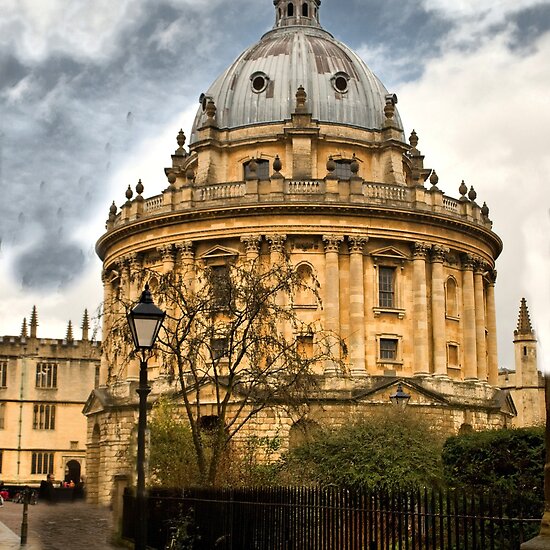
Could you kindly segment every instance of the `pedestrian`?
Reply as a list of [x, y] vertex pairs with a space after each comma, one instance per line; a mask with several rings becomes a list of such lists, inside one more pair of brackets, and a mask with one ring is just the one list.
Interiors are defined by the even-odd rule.
[[49, 473], [46, 478], [46, 480], [42, 480], [40, 485], [39, 492], [39, 499], [46, 501], [52, 504], [55, 503], [56, 499], [54, 485], [53, 483], [55, 478], [53, 474]]

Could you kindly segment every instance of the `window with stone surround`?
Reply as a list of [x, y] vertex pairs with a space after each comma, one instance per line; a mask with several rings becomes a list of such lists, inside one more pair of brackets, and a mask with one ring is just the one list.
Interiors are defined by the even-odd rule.
[[3, 450], [0, 450], [0, 474], [2, 474], [3, 460]]
[[56, 406], [53, 404], [45, 404], [34, 404], [33, 411], [33, 429], [38, 430], [55, 430], [55, 420]]
[[459, 344], [452, 342], [447, 342], [447, 366], [451, 368], [460, 368], [459, 351]]
[[[269, 161], [266, 159], [254, 159], [256, 166], [256, 179], [261, 180], [266, 180], [270, 178], [269, 171]], [[245, 180], [251, 178], [251, 169], [250, 165], [252, 161], [249, 161], [244, 164], [244, 174]]]
[[378, 290], [379, 297], [378, 304], [380, 308], [396, 308], [395, 291], [395, 267], [380, 266], [378, 269], [378, 283], [379, 281]]
[[377, 362], [381, 363], [402, 364], [401, 336], [393, 334], [379, 334], [377, 337]]
[[301, 334], [296, 337], [296, 341], [297, 351], [300, 356], [305, 359], [312, 359], [314, 350], [314, 341], [313, 334]]
[[215, 361], [219, 360], [227, 356], [228, 352], [228, 342], [227, 338], [212, 338], [210, 342], [211, 354], [212, 360]]
[[7, 376], [8, 362], [5, 360], [0, 360], [0, 387], [7, 387]]
[[6, 408], [6, 404], [4, 403], [0, 403], [0, 429], [4, 429], [5, 427], [5, 420]]
[[41, 474], [46, 475], [54, 471], [54, 452], [32, 452], [31, 469], [31, 474]]
[[340, 159], [335, 161], [336, 166], [335, 171], [335, 175], [338, 180], [348, 180], [352, 177], [351, 164], [351, 160]]
[[296, 268], [296, 272], [299, 278], [299, 285], [295, 292], [294, 303], [294, 307], [311, 308], [317, 308], [317, 301], [314, 290], [316, 282], [311, 266], [305, 263], [302, 263]]
[[457, 318], [458, 316], [457, 282], [453, 277], [449, 277], [445, 283], [445, 300], [446, 316], [452, 318]]
[[41, 362], [36, 365], [36, 388], [47, 389], [57, 389], [57, 363]]

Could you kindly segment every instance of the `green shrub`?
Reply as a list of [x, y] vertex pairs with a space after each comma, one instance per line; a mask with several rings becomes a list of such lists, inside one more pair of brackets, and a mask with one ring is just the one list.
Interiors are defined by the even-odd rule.
[[322, 486], [361, 487], [370, 489], [383, 488], [434, 486], [442, 482], [441, 450], [443, 441], [442, 436], [411, 410], [404, 411], [386, 409], [379, 413], [338, 428], [321, 429], [307, 442], [286, 454], [283, 471], [286, 477], [285, 482], [293, 484], [318, 484]]

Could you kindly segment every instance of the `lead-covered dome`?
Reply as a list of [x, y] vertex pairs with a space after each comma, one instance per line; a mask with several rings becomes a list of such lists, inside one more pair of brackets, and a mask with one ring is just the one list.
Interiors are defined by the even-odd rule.
[[[290, 119], [295, 106], [295, 95], [298, 88], [303, 86], [308, 96], [307, 108], [315, 119], [321, 122], [347, 125], [367, 129], [381, 129], [384, 122], [384, 108], [388, 91], [358, 55], [319, 26], [317, 9], [320, 3], [316, 0], [295, 4], [284, 0], [276, 1], [276, 27], [264, 35], [259, 42], [247, 49], [214, 83], [206, 93], [201, 95], [201, 103], [193, 126], [191, 142], [196, 141], [196, 130], [202, 126], [206, 120], [205, 110], [209, 99], [213, 100], [217, 109], [216, 114], [217, 126], [221, 129], [232, 129], [245, 126], [279, 122]], [[396, 112], [395, 120], [401, 128], [401, 122]]]

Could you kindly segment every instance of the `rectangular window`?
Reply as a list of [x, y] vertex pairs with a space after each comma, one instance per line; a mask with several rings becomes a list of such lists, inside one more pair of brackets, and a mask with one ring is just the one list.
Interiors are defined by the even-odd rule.
[[301, 335], [296, 338], [297, 347], [297, 351], [300, 356], [305, 359], [313, 359], [313, 335]]
[[54, 469], [54, 453], [50, 452], [32, 452], [31, 470], [31, 474], [44, 474], [53, 473]]
[[3, 452], [4, 451], [0, 450], [0, 474], [2, 474], [3, 458]]
[[0, 429], [4, 429], [5, 427], [5, 416], [6, 404], [4, 403], [0, 403]]
[[351, 161], [347, 160], [338, 160], [334, 162], [336, 166], [335, 171], [336, 179], [343, 180], [348, 180], [352, 177], [351, 166]]
[[454, 367], [458, 367], [459, 365], [459, 355], [458, 351], [459, 351], [458, 345], [452, 344], [448, 344], [448, 366]]
[[386, 308], [395, 308], [395, 293], [394, 289], [395, 269], [392, 267], [386, 267], [382, 266], [378, 268], [379, 276], [379, 307]]
[[384, 360], [397, 361], [397, 339], [381, 338], [380, 341], [380, 359]]
[[55, 405], [49, 404], [35, 404], [33, 410], [33, 429], [42, 430], [55, 430]]
[[7, 387], [7, 361], [2, 360], [1, 362], [0, 360], [0, 387]]
[[57, 388], [57, 363], [38, 363], [36, 369], [36, 388]]
[[227, 338], [212, 338], [211, 341], [211, 350], [212, 360], [215, 361], [227, 356], [228, 351], [227, 350]]
[[211, 273], [210, 280], [212, 295], [212, 303], [215, 308], [228, 308], [232, 300], [232, 289], [229, 266], [225, 265], [210, 266]]

